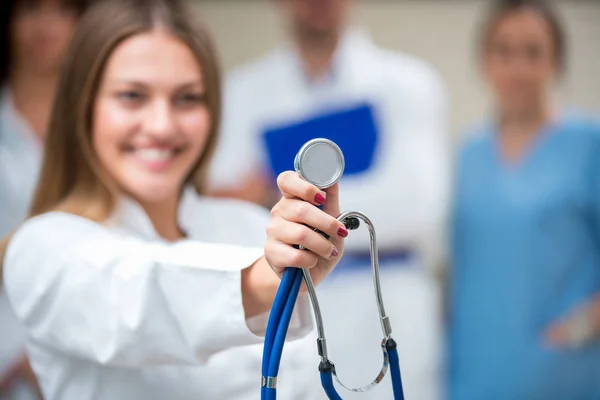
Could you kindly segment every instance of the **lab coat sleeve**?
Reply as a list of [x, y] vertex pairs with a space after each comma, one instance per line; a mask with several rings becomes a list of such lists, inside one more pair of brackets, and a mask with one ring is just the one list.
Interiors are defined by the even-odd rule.
[[[447, 253], [445, 242], [450, 184], [450, 143], [447, 130], [447, 109], [444, 86], [435, 71], [422, 69], [411, 75], [411, 82], [394, 85], [391, 78], [389, 89], [376, 108], [376, 116], [382, 131], [388, 132], [379, 144], [379, 155], [372, 172], [355, 177], [347, 177], [340, 192], [342, 209], [355, 209], [363, 211], [375, 224], [379, 247], [384, 250], [405, 247], [416, 249], [423, 261], [429, 266], [437, 266]], [[347, 248], [363, 247], [365, 251], [369, 241], [359, 235], [350, 235], [346, 240]]]
[[[237, 346], [261, 343], [263, 339], [250, 331], [244, 315], [241, 292], [241, 270], [249, 266], [263, 255], [262, 249], [220, 244], [211, 244], [194, 241], [182, 241], [174, 243], [150, 242], [118, 235], [101, 225], [77, 216], [61, 213], [50, 213], [29, 220], [14, 235], [9, 245], [4, 264], [5, 287], [13, 308], [28, 330], [30, 338], [38, 344], [58, 352], [104, 364], [124, 366], [140, 366], [162, 364], [200, 364], [219, 351]], [[301, 299], [296, 311], [304, 316], [302, 322], [289, 339], [306, 335], [312, 328], [307, 299]], [[266, 319], [260, 316], [250, 321], [255, 324]], [[264, 331], [264, 326], [255, 326], [255, 329]]]

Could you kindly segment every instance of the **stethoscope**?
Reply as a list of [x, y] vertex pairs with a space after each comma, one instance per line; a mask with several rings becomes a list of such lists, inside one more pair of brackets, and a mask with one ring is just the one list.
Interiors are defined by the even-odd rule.
[[[397, 348], [397, 344], [391, 336], [392, 331], [389, 318], [386, 314], [381, 293], [378, 254], [375, 231], [372, 223], [366, 215], [357, 211], [348, 211], [342, 213], [337, 219], [344, 224], [349, 231], [359, 228], [359, 220], [363, 221], [369, 230], [370, 238], [370, 250], [373, 281], [380, 321], [384, 338], [381, 344], [383, 355], [383, 365], [377, 377], [369, 384], [363, 387], [354, 389], [343, 384], [337, 376], [334, 363], [328, 358], [327, 346], [322, 316], [314, 285], [308, 270], [288, 267], [284, 273], [272, 307], [267, 326], [263, 351], [261, 400], [276, 400], [277, 377], [287, 331], [303, 278], [306, 284], [315, 319], [317, 330], [317, 349], [321, 360], [319, 366], [322, 386], [329, 399], [342, 400], [334, 387], [333, 378], [345, 389], [355, 392], [366, 392], [381, 382], [388, 370], [390, 370], [395, 400], [404, 400]], [[345, 164], [343, 153], [335, 143], [326, 139], [315, 139], [306, 143], [297, 153], [294, 164], [296, 170], [302, 178], [321, 189], [326, 189], [334, 185], [342, 176]]]

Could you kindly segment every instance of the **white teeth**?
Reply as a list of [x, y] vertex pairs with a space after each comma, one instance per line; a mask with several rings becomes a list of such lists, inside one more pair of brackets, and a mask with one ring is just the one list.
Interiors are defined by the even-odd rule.
[[145, 161], [153, 162], [162, 161], [166, 161], [172, 158], [173, 154], [172, 150], [166, 149], [162, 149], [148, 148], [146, 149], [137, 149], [136, 154], [139, 158]]

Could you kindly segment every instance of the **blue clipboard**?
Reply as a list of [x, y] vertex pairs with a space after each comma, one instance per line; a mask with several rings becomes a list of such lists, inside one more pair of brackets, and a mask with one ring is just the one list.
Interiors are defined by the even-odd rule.
[[378, 140], [378, 130], [374, 115], [374, 107], [366, 102], [349, 108], [340, 109], [313, 116], [307, 119], [280, 126], [267, 128], [263, 132], [263, 137], [271, 173], [274, 177], [287, 170], [294, 170], [294, 157], [304, 143], [315, 138], [325, 138], [333, 141], [340, 147], [345, 157], [345, 176], [362, 173], [372, 166], [377, 148]]

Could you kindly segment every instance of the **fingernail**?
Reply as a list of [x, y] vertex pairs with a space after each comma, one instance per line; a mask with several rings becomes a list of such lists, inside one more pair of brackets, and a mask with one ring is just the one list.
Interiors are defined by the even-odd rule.
[[344, 238], [348, 236], [348, 231], [344, 227], [340, 227], [337, 232], [337, 233], [340, 237]]
[[334, 258], [338, 256], [339, 255], [338, 251], [334, 248], [331, 253], [331, 258]]
[[320, 205], [326, 204], [325, 203], [326, 199], [322, 194], [318, 193], [315, 196], [315, 202]]

